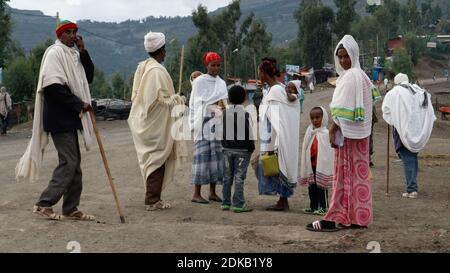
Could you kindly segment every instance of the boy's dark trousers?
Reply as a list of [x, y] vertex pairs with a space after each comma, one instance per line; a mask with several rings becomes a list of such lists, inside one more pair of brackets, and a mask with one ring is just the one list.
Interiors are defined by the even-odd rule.
[[[328, 195], [328, 191], [319, 187], [318, 187], [316, 183], [310, 185], [308, 189], [309, 193], [310, 201], [310, 207], [312, 211], [319, 209], [319, 208], [328, 209], [327, 202]], [[316, 168], [313, 168], [314, 176], [315, 178], [316, 174]]]

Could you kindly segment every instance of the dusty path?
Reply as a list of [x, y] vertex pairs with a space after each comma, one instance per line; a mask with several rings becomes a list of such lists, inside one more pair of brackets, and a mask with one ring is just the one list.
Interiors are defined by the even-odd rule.
[[[80, 208], [99, 217], [99, 222], [53, 222], [42, 219], [31, 213], [31, 208], [48, 181], [57, 162], [57, 157], [52, 142], [48, 147], [40, 181], [35, 183], [14, 181], [14, 167], [25, 148], [30, 136], [30, 125], [17, 127], [7, 136], [0, 140], [0, 252], [70, 252], [66, 248], [68, 241], [80, 242], [82, 252], [370, 252], [365, 248], [370, 241], [378, 241], [382, 252], [450, 252], [450, 121], [438, 121], [430, 143], [422, 154], [425, 158], [421, 160], [419, 178], [420, 198], [416, 200], [405, 200], [399, 197], [404, 188], [403, 172], [395, 154], [391, 151], [391, 198], [385, 197], [386, 145], [386, 124], [381, 122], [375, 126], [375, 167], [373, 171], [374, 224], [366, 231], [344, 231], [328, 234], [312, 233], [305, 230], [303, 226], [319, 218], [301, 214], [301, 209], [308, 206], [307, 188], [298, 187], [291, 201], [291, 211], [287, 213], [266, 212], [264, 208], [275, 202], [276, 197], [264, 197], [257, 195], [257, 183], [252, 170], [249, 170], [245, 196], [256, 211], [246, 214], [238, 214], [220, 211], [219, 204], [199, 205], [191, 203], [192, 187], [190, 183], [190, 162], [186, 163], [176, 172], [176, 180], [164, 193], [163, 198], [172, 203], [173, 209], [163, 212], [145, 212], [143, 205], [143, 186], [130, 133], [126, 121], [99, 122], [107, 155], [127, 220], [127, 224], [120, 224], [97, 148], [90, 153], [82, 152], [82, 166], [84, 178], [84, 189]], [[327, 106], [331, 99], [332, 89], [317, 89], [315, 94], [306, 94], [305, 113], [314, 106]], [[302, 115], [302, 137], [308, 122], [308, 115]], [[434, 88], [448, 89], [450, 85], [444, 84], [429, 86], [430, 91]], [[54, 208], [60, 211], [60, 203]]]

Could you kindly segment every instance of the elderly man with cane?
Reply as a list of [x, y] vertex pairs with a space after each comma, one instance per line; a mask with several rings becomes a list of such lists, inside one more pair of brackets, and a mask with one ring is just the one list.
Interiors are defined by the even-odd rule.
[[[53, 176], [47, 188], [44, 190], [34, 208], [34, 212], [52, 220], [61, 220], [65, 218], [76, 220], [95, 220], [94, 216], [83, 213], [78, 208], [82, 191], [82, 173], [80, 165], [81, 160], [78, 136], [78, 131], [82, 132], [83, 140], [88, 151], [94, 142], [95, 136], [90, 116], [85, 112], [92, 111], [89, 84], [93, 80], [94, 72], [94, 66], [81, 38], [77, 34], [78, 26], [74, 23], [67, 21], [61, 21], [56, 28], [57, 41], [47, 49], [42, 59], [36, 97], [32, 138], [25, 153], [16, 166], [16, 178], [28, 178], [36, 181], [40, 169], [45, 148], [48, 143], [48, 134], [50, 134], [58, 154], [59, 164], [53, 172]], [[56, 214], [52, 208], [63, 196], [63, 215]]]

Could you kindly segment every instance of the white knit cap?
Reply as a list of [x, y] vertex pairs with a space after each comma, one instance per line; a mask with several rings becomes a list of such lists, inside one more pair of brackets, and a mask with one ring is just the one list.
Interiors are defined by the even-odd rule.
[[407, 75], [402, 73], [400, 73], [396, 75], [394, 79], [394, 82], [396, 85], [405, 83], [409, 83], [409, 79]]
[[145, 49], [148, 53], [152, 53], [158, 50], [164, 46], [165, 44], [165, 36], [163, 33], [153, 32], [150, 31], [149, 33], [145, 35], [144, 41], [144, 45]]

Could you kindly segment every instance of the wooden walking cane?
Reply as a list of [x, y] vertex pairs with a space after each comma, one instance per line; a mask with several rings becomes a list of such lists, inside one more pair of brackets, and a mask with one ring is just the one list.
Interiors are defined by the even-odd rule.
[[92, 110], [89, 112], [94, 130], [96, 135], [97, 140], [101, 154], [104, 165], [109, 181], [113, 194], [115, 201], [119, 214], [121, 222], [121, 223], [125, 223], [125, 218], [122, 212], [118, 197], [116, 191], [113, 181], [112, 177], [108, 164], [105, 153], [99, 133], [96, 123], [95, 115], [94, 114]]
[[388, 197], [390, 196], [389, 192], [390, 174], [390, 143], [391, 127], [388, 123], [388, 128], [387, 145], [387, 171], [386, 175], [387, 183], [386, 192], [386, 196]]
[[181, 51], [180, 68], [179, 85], [178, 91], [178, 95], [181, 95], [182, 82], [182, 78], [184, 65], [184, 46], [183, 44]]

